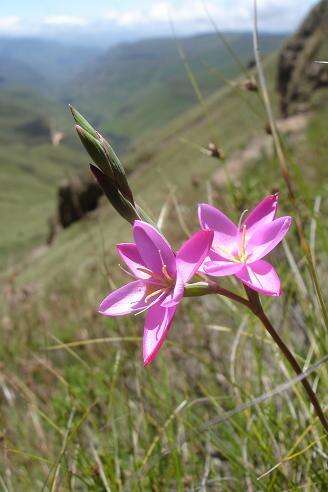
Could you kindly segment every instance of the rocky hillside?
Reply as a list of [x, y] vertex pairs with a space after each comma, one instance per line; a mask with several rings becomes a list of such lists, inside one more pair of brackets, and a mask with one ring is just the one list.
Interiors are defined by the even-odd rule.
[[310, 12], [298, 30], [285, 44], [280, 55], [278, 67], [278, 89], [280, 96], [280, 108], [283, 115], [284, 116], [307, 109], [311, 104], [315, 92], [320, 89], [328, 86], [328, 71], [326, 65], [316, 63], [316, 60], [328, 60], [328, 0], [321, 0]]

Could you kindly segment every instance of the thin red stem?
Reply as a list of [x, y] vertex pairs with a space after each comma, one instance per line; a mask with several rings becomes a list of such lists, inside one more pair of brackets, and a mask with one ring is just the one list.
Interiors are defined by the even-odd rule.
[[[261, 322], [292, 367], [297, 375], [304, 375], [302, 370], [297, 361], [277, 332], [266, 315], [262, 307], [259, 296], [257, 292], [244, 285], [247, 295], [247, 299], [221, 287], [216, 283], [206, 279], [206, 281], [193, 284], [186, 287], [185, 291], [185, 295], [190, 296], [200, 296], [210, 294], [216, 294], [221, 295], [241, 304], [248, 308]], [[300, 380], [307, 393], [317, 415], [325, 430], [328, 434], [328, 423], [317, 398], [310, 384], [305, 376]]]
[[[297, 375], [302, 375], [303, 372], [297, 361], [277, 332], [264, 312], [257, 292], [254, 291], [245, 286], [245, 289], [249, 299], [249, 307], [255, 315], [262, 323], [292, 367]], [[328, 434], [328, 423], [318, 400], [310, 384], [306, 378], [302, 378], [301, 382], [310, 399], [311, 402], [319, 419]]]

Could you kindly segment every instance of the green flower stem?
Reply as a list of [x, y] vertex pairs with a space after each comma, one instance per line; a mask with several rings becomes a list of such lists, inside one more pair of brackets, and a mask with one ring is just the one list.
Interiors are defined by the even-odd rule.
[[202, 296], [210, 294], [215, 294], [222, 295], [232, 300], [240, 303], [249, 308], [249, 301], [246, 299], [228, 290], [221, 287], [214, 282], [207, 281], [205, 282], [199, 282], [191, 284], [186, 285], [185, 290], [185, 297], [195, 297]]

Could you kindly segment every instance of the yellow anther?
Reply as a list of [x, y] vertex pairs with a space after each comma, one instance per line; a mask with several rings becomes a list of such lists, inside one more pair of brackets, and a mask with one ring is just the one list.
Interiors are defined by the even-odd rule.
[[240, 240], [239, 249], [238, 260], [241, 262], [245, 262], [247, 259], [246, 242], [247, 244], [247, 230], [246, 225], [243, 225], [241, 231], [241, 236]]
[[164, 289], [163, 288], [152, 292], [145, 297], [145, 303], [148, 303], [149, 300], [161, 293], [166, 289]]
[[154, 279], [158, 281], [162, 280], [161, 279], [161, 275], [157, 274], [149, 269], [145, 267], [138, 267], [137, 270], [143, 273], [145, 273], [150, 276], [149, 277]]
[[162, 267], [162, 272], [165, 278], [170, 282], [172, 281], [172, 279], [169, 274], [167, 268], [168, 267], [164, 264]]
[[247, 215], [248, 211], [248, 209], [245, 209], [242, 213], [239, 220], [238, 226], [238, 230], [240, 230], [242, 226], [242, 225], [245, 215]]

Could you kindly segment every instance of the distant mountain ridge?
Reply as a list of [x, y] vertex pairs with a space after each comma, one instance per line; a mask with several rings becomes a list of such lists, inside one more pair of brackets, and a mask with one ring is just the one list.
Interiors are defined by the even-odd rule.
[[[183, 117], [184, 111], [193, 109], [197, 101], [174, 41], [170, 37], [120, 45], [104, 53], [66, 47], [58, 43], [30, 40], [25, 45], [23, 40], [0, 40], [0, 58], [5, 64], [0, 65], [0, 134], [0, 169], [2, 220], [0, 234], [3, 238], [0, 250], [0, 263], [10, 257], [19, 255], [25, 250], [43, 242], [47, 233], [47, 220], [53, 213], [57, 186], [64, 177], [69, 178], [88, 168], [88, 158], [73, 131], [71, 118], [67, 106], [68, 101], [75, 103], [92, 123], [106, 134], [120, 155], [130, 151], [135, 140], [150, 135], [153, 129], [161, 128], [172, 122], [177, 115]], [[239, 67], [234, 66], [230, 57], [219, 44], [215, 35], [205, 35], [182, 39], [181, 43], [196, 77], [205, 96], [216, 92], [222, 84], [222, 77], [229, 79], [240, 73]], [[252, 57], [251, 34], [231, 34], [229, 39], [244, 64]], [[262, 49], [266, 54], [276, 49], [283, 39], [282, 35], [268, 35], [261, 39]], [[145, 147], [141, 144], [140, 149], [143, 153], [131, 167], [136, 169], [145, 159]], [[61, 144], [55, 146], [53, 134], [61, 134]]]
[[[110, 137], [118, 150], [125, 151], [131, 142], [136, 138], [152, 129], [161, 127], [198, 102], [179, 54], [180, 46], [186, 55], [190, 67], [205, 98], [224, 84], [223, 79], [231, 79], [240, 73], [241, 69], [233, 60], [216, 34], [209, 33], [180, 38], [177, 44], [172, 37], [162, 37], [122, 43], [107, 49], [103, 48], [77, 46], [57, 41], [33, 38], [8, 38], [0, 37], [0, 90], [10, 90], [15, 107], [13, 89], [28, 91], [39, 94], [55, 103], [58, 107], [55, 118], [60, 114], [59, 125], [68, 128], [67, 103], [73, 103], [84, 111], [96, 127], [101, 127]], [[252, 58], [252, 33], [230, 33], [223, 34], [244, 65]], [[281, 34], [262, 34], [261, 39], [261, 49], [263, 54], [275, 51], [282, 43], [285, 37]]]
[[2, 86], [10, 86], [15, 85], [32, 87], [44, 93], [52, 93], [55, 88], [57, 95], [61, 94], [64, 87], [68, 80], [75, 76], [81, 69], [102, 53], [100, 48], [90, 47], [92, 48], [76, 46], [61, 42], [34, 38], [12, 38], [0, 37], [0, 81], [2, 78]]
[[[91, 117], [94, 123], [100, 125], [109, 133], [113, 132], [134, 138], [144, 132], [167, 123], [181, 113], [197, 103], [197, 99], [189, 81], [184, 64], [179, 55], [179, 46], [183, 51], [205, 97], [224, 85], [223, 79], [233, 78], [240, 73], [241, 69], [234, 61], [216, 34], [208, 33], [178, 39], [178, 45], [173, 38], [154, 38], [131, 43], [124, 43], [111, 48], [87, 66], [75, 79], [69, 91], [72, 96], [72, 101]], [[224, 33], [225, 38], [240, 60], [245, 66], [253, 56], [252, 37], [251, 32], [239, 33]], [[282, 34], [261, 34], [261, 52], [265, 54], [278, 50], [286, 36]]]

